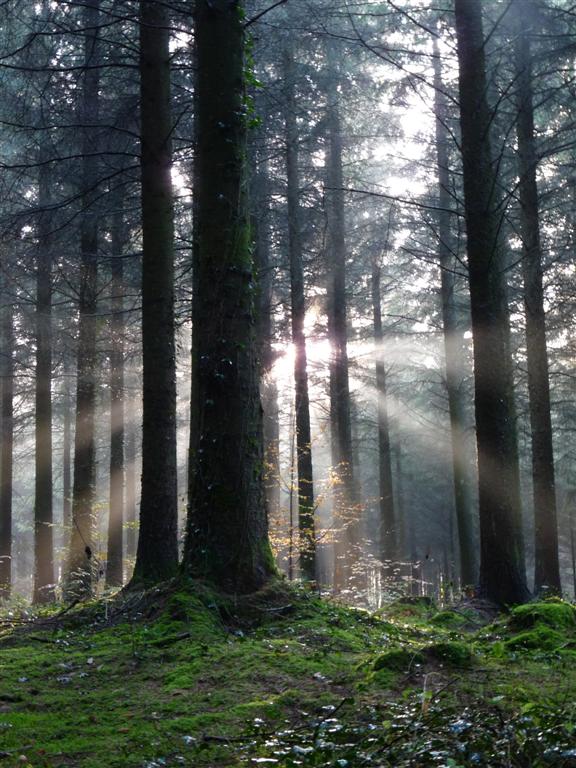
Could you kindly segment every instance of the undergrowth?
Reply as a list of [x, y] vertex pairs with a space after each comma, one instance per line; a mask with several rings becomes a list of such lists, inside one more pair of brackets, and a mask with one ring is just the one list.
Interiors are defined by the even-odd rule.
[[440, 611], [428, 600], [399, 600], [373, 616], [281, 585], [242, 600], [216, 594], [205, 585], [191, 582], [178, 590], [172, 588], [74, 608], [63, 614], [51, 609], [36, 617], [15, 611], [0, 618], [0, 761], [2, 766], [159, 768], [163, 766], [254, 766], [350, 768], [357, 766], [531, 767], [576, 765], [576, 626], [569, 603], [548, 602], [523, 607], [486, 625], [485, 614], [472, 604]]

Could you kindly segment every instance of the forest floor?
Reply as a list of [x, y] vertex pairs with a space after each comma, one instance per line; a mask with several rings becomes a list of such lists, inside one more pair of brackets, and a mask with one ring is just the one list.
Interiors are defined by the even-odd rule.
[[283, 587], [240, 601], [218, 596], [202, 585], [190, 584], [186, 590], [141, 594], [75, 608], [63, 614], [0, 616], [0, 766], [170, 768], [174, 766], [248, 766], [265, 768], [387, 766], [503, 767], [576, 766], [576, 608], [563, 602], [530, 603], [494, 620], [471, 603], [440, 611], [427, 600], [398, 600], [374, 616]]

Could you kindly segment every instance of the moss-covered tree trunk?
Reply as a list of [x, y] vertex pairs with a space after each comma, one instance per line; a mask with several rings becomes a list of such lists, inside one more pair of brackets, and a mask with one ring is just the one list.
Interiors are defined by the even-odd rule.
[[153, 583], [175, 576], [178, 564], [177, 528], [176, 388], [174, 321], [174, 248], [173, 195], [171, 177], [171, 138], [173, 130], [170, 89], [170, 15], [166, 4], [154, 0], [140, 0], [141, 156], [142, 210], [142, 325], [143, 381], [142, 482], [138, 547], [133, 579], [134, 583]]
[[189, 512], [184, 567], [189, 574], [209, 579], [225, 590], [243, 592], [259, 588], [275, 570], [268, 539], [264, 497], [262, 419], [259, 395], [259, 369], [256, 353], [255, 303], [257, 298], [247, 209], [245, 156], [246, 118], [243, 7], [234, 0], [197, 0], [195, 11], [197, 106], [196, 208], [195, 237], [197, 251], [193, 309], [193, 372], [195, 441], [190, 456]]
[[521, 233], [523, 250], [524, 299], [526, 323], [527, 364], [531, 431], [535, 550], [535, 592], [549, 590], [559, 594], [561, 590], [559, 559], [555, 476], [550, 405], [550, 393], [544, 300], [542, 255], [540, 231], [538, 187], [536, 178], [537, 158], [534, 130], [534, 113], [532, 87], [532, 59], [530, 39], [532, 32], [529, 22], [530, 12], [535, 13], [531, 3], [515, 1], [516, 27], [515, 50], [517, 93], [517, 117], [518, 161]]
[[295, 70], [293, 52], [289, 47], [284, 51], [285, 116], [285, 139], [287, 186], [288, 241], [290, 275], [292, 343], [294, 352], [294, 368], [296, 451], [300, 570], [303, 580], [316, 581], [316, 549], [314, 509], [315, 511], [309, 398], [306, 341], [304, 329], [306, 308], [305, 303], [303, 261], [299, 190], [299, 137], [296, 119]]
[[457, 262], [453, 254], [450, 215], [452, 204], [448, 150], [449, 137], [447, 120], [448, 115], [437, 40], [434, 40], [434, 69], [436, 144], [438, 179], [438, 252], [441, 270], [441, 293], [445, 359], [446, 383], [450, 423], [454, 496], [459, 548], [460, 576], [463, 585], [476, 585], [478, 575], [473, 533], [472, 511], [472, 489], [467, 457], [468, 453], [465, 434], [466, 422], [463, 384], [464, 378], [463, 330], [459, 321], [455, 298]]
[[492, 115], [487, 102], [482, 7], [480, 0], [455, 0], [455, 13], [458, 44], [460, 104], [468, 262], [474, 349], [475, 403], [478, 458], [480, 530], [481, 536], [480, 589], [484, 596], [500, 604], [523, 602], [529, 595], [525, 579], [514, 389], [504, 260], [500, 235], [502, 213], [498, 206], [497, 181], [489, 138]]

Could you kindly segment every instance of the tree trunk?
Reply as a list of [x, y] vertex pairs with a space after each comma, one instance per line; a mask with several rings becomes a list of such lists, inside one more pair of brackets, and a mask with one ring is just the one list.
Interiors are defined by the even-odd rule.
[[481, 540], [480, 593], [499, 604], [511, 604], [525, 601], [529, 596], [525, 578], [515, 409], [509, 323], [503, 255], [500, 240], [501, 213], [498, 206], [496, 173], [491, 154], [489, 132], [492, 116], [486, 98], [484, 39], [481, 14], [482, 4], [477, 0], [454, 0], [458, 46], [460, 102], [465, 203], [475, 371], [475, 401], [478, 459], [480, 528]]
[[357, 557], [358, 509], [359, 494], [355, 481], [352, 451], [351, 411], [347, 343], [346, 250], [345, 225], [345, 212], [343, 186], [343, 154], [338, 90], [334, 55], [329, 44], [328, 49], [327, 125], [328, 139], [325, 200], [327, 220], [328, 301], [328, 333], [331, 346], [330, 374], [330, 412], [332, 463], [335, 480], [334, 490], [336, 529], [340, 528], [335, 545], [335, 586], [340, 589], [346, 584], [353, 564]]
[[106, 585], [111, 588], [121, 586], [123, 582], [123, 515], [124, 493], [124, 339], [125, 330], [124, 307], [123, 250], [123, 227], [122, 200], [117, 200], [112, 222], [111, 305], [110, 340], [111, 344], [110, 367], [110, 467], [109, 508], [107, 551]]
[[391, 450], [387, 395], [387, 377], [383, 351], [384, 337], [382, 321], [381, 298], [381, 268], [375, 261], [372, 267], [371, 285], [373, 312], [373, 327], [375, 348], [376, 370], [376, 384], [378, 435], [378, 457], [380, 508], [380, 557], [385, 566], [389, 567], [398, 556], [396, 529], [396, 518], [394, 500], [394, 491], [391, 458]]
[[52, 426], [52, 258], [52, 218], [49, 211], [51, 175], [48, 164], [40, 167], [38, 203], [41, 210], [38, 225], [38, 250], [36, 264], [36, 364], [35, 387], [35, 500], [34, 507], [35, 529], [35, 558], [33, 603], [49, 603], [54, 597], [53, 533], [53, 481]]
[[137, 542], [138, 538], [137, 527], [136, 499], [137, 493], [137, 482], [136, 463], [137, 459], [136, 438], [135, 393], [129, 392], [126, 401], [125, 446], [125, 513], [126, 535], [126, 558], [132, 565], [137, 551]]
[[99, 0], [87, 0], [83, 8], [84, 46], [85, 66], [81, 98], [81, 116], [83, 127], [83, 146], [81, 203], [82, 207], [80, 241], [81, 253], [77, 369], [76, 415], [74, 452], [74, 474], [72, 500], [72, 527], [64, 590], [68, 598], [88, 597], [93, 591], [93, 517], [95, 497], [95, 426], [97, 355], [96, 351], [97, 323], [96, 313], [97, 307], [98, 216], [96, 210], [98, 167], [93, 126], [98, 122], [99, 82]]
[[539, 215], [539, 203], [536, 177], [537, 159], [534, 134], [534, 117], [532, 87], [532, 66], [529, 36], [531, 32], [527, 25], [525, 4], [515, 0], [515, 8], [518, 20], [515, 48], [516, 79], [518, 92], [517, 133], [518, 145], [520, 214], [523, 257], [524, 300], [526, 321], [527, 363], [531, 432], [533, 489], [535, 532], [535, 592], [550, 591], [560, 594], [561, 588], [559, 561], [557, 518], [548, 361], [544, 304], [543, 275]]
[[197, 213], [195, 225], [197, 257], [193, 311], [193, 371], [195, 443], [190, 455], [190, 504], [184, 562], [188, 573], [213, 580], [221, 588], [236, 592], [246, 592], [259, 588], [275, 570], [268, 539], [264, 498], [262, 421], [258, 384], [259, 372], [257, 363], [253, 263], [246, 201], [245, 146], [244, 30], [241, 15], [243, 5], [235, 0], [198, 0], [195, 10], [197, 85]]
[[446, 379], [450, 424], [454, 496], [458, 535], [461, 581], [463, 585], [475, 585], [478, 577], [472, 525], [472, 497], [467, 456], [465, 429], [466, 424], [463, 385], [464, 371], [463, 334], [459, 325], [455, 297], [456, 278], [455, 273], [456, 263], [451, 251], [451, 235], [450, 210], [452, 205], [448, 151], [447, 109], [437, 40], [434, 39], [434, 72], [437, 166], [438, 170], [438, 251], [441, 273], [441, 290]]
[[72, 481], [71, 462], [72, 402], [70, 384], [71, 373], [65, 368], [64, 377], [65, 377], [63, 399], [63, 437], [62, 458], [63, 476], [62, 480], [63, 488], [62, 511], [62, 523], [64, 531], [64, 544], [67, 548], [72, 515], [71, 499], [72, 493]]
[[12, 569], [12, 529], [13, 459], [14, 423], [13, 408], [14, 384], [14, 349], [13, 306], [5, 290], [2, 294], [3, 307], [0, 313], [1, 335], [1, 353], [0, 360], [1, 382], [1, 430], [0, 459], [0, 599], [9, 599], [11, 591]]
[[173, 196], [171, 178], [171, 137], [173, 129], [170, 89], [170, 15], [166, 6], [155, 0], [140, 0], [141, 144], [142, 212], [143, 238], [142, 293], [143, 387], [142, 489], [140, 509], [140, 529], [133, 581], [137, 583], [153, 583], [175, 576], [178, 567], [177, 520], [176, 391], [176, 376], [174, 326], [174, 243]]
[[294, 353], [295, 415], [298, 498], [300, 569], [302, 578], [307, 581], [316, 581], [315, 505], [314, 494], [309, 395], [308, 390], [307, 357], [305, 330], [305, 302], [299, 188], [299, 139], [296, 118], [295, 80], [293, 53], [288, 47], [284, 53], [285, 115], [285, 132], [287, 187], [288, 242], [290, 273], [292, 342]]

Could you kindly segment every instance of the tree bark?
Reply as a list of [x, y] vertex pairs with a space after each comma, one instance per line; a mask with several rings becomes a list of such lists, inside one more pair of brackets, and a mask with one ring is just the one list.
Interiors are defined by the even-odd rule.
[[10, 298], [5, 290], [1, 293], [3, 306], [0, 311], [1, 339], [0, 369], [1, 375], [1, 419], [0, 470], [0, 599], [9, 599], [11, 592], [12, 568], [12, 537], [13, 457], [14, 423], [13, 399], [14, 395], [14, 345], [13, 308]]
[[256, 357], [255, 284], [246, 198], [245, 152], [246, 126], [244, 72], [244, 33], [241, 3], [231, 0], [198, 0], [195, 10], [197, 84], [196, 230], [197, 268], [193, 306], [193, 371], [195, 442], [190, 458], [190, 504], [185, 551], [185, 565], [187, 573], [209, 579], [223, 589], [235, 592], [247, 592], [261, 587], [275, 570], [268, 539], [264, 499], [262, 419], [259, 397], [259, 369]]
[[176, 575], [178, 564], [177, 525], [176, 387], [175, 341], [174, 336], [174, 244], [173, 195], [171, 179], [171, 136], [173, 129], [170, 89], [170, 16], [166, 5], [155, 0], [140, 0], [141, 144], [142, 212], [143, 238], [142, 291], [143, 392], [142, 483], [139, 540], [133, 582], [148, 584], [164, 580]]
[[387, 569], [396, 560], [398, 553], [391, 450], [387, 395], [387, 377], [383, 353], [384, 335], [382, 321], [381, 296], [381, 268], [375, 261], [372, 266], [371, 285], [373, 312], [373, 325], [376, 365], [376, 384], [378, 435], [378, 459], [380, 508], [380, 557]]
[[72, 527], [64, 590], [67, 598], [80, 598], [92, 595], [94, 555], [93, 548], [93, 517], [95, 498], [96, 453], [95, 446], [95, 424], [97, 357], [96, 348], [97, 328], [98, 220], [96, 205], [99, 166], [95, 150], [96, 138], [94, 130], [99, 114], [99, 40], [100, 0], [87, 0], [83, 8], [84, 48], [85, 69], [83, 76], [80, 113], [83, 126], [80, 252], [81, 259], [80, 276], [75, 439], [74, 444], [74, 474], [72, 500]]
[[293, 52], [288, 47], [284, 53], [285, 115], [285, 138], [287, 185], [288, 241], [290, 273], [292, 342], [294, 354], [295, 417], [298, 503], [300, 571], [303, 580], [316, 581], [315, 509], [309, 396], [308, 383], [306, 338], [304, 329], [306, 308], [305, 303], [299, 187], [299, 138], [296, 117], [295, 78]]
[[[54, 597], [53, 531], [53, 464], [52, 441], [52, 236], [52, 224], [49, 210], [51, 175], [48, 164], [40, 167], [38, 200], [40, 209], [38, 228], [38, 249], [36, 263], [36, 364], [35, 387], [35, 499], [34, 508], [35, 530], [35, 558], [33, 603], [49, 603]], [[41, 152], [41, 160], [45, 154]]]
[[112, 223], [111, 302], [110, 340], [111, 344], [110, 365], [110, 472], [106, 583], [107, 587], [117, 587], [123, 584], [123, 527], [124, 481], [124, 347], [125, 321], [124, 317], [123, 234], [124, 225], [121, 199], [117, 199]]
[[527, 364], [531, 433], [533, 490], [535, 533], [535, 578], [534, 589], [537, 594], [546, 591], [561, 594], [554, 462], [550, 402], [549, 370], [546, 340], [546, 323], [544, 307], [543, 273], [539, 215], [539, 201], [536, 177], [537, 159], [534, 132], [534, 114], [532, 88], [532, 60], [527, 13], [529, 5], [515, 0], [517, 23], [515, 43], [515, 60], [517, 75], [517, 123], [520, 220], [523, 251], [524, 300], [526, 323]]
[[510, 346], [510, 332], [503, 253], [500, 241], [501, 213], [498, 206], [496, 173], [491, 152], [489, 133], [492, 117], [486, 98], [484, 39], [481, 14], [482, 4], [477, 0], [455, 0], [455, 13], [458, 44], [460, 103], [466, 223], [475, 371], [475, 403], [478, 459], [481, 550], [480, 573], [480, 593], [498, 604], [511, 604], [525, 601], [529, 596], [525, 578], [512, 362]]
[[336, 529], [340, 528], [335, 544], [335, 587], [342, 588], [348, 580], [357, 554], [359, 519], [359, 493], [356, 485], [353, 461], [347, 335], [346, 259], [345, 213], [343, 186], [343, 153], [336, 62], [330, 43], [327, 50], [329, 67], [327, 89], [327, 127], [328, 139], [325, 200], [327, 220], [328, 304], [328, 331], [331, 348], [330, 371], [330, 411], [332, 464], [335, 481], [334, 489]]
[[435, 38], [433, 63], [434, 69], [436, 143], [438, 178], [438, 251], [441, 273], [441, 291], [446, 380], [450, 423], [454, 498], [458, 535], [461, 583], [465, 585], [476, 584], [478, 576], [472, 524], [472, 495], [467, 458], [467, 447], [465, 433], [466, 420], [463, 387], [464, 358], [463, 353], [463, 334], [459, 322], [455, 299], [456, 278], [455, 273], [456, 264], [452, 254], [450, 244], [452, 240], [450, 219], [452, 203], [448, 154], [447, 106], [444, 91], [437, 40]]

